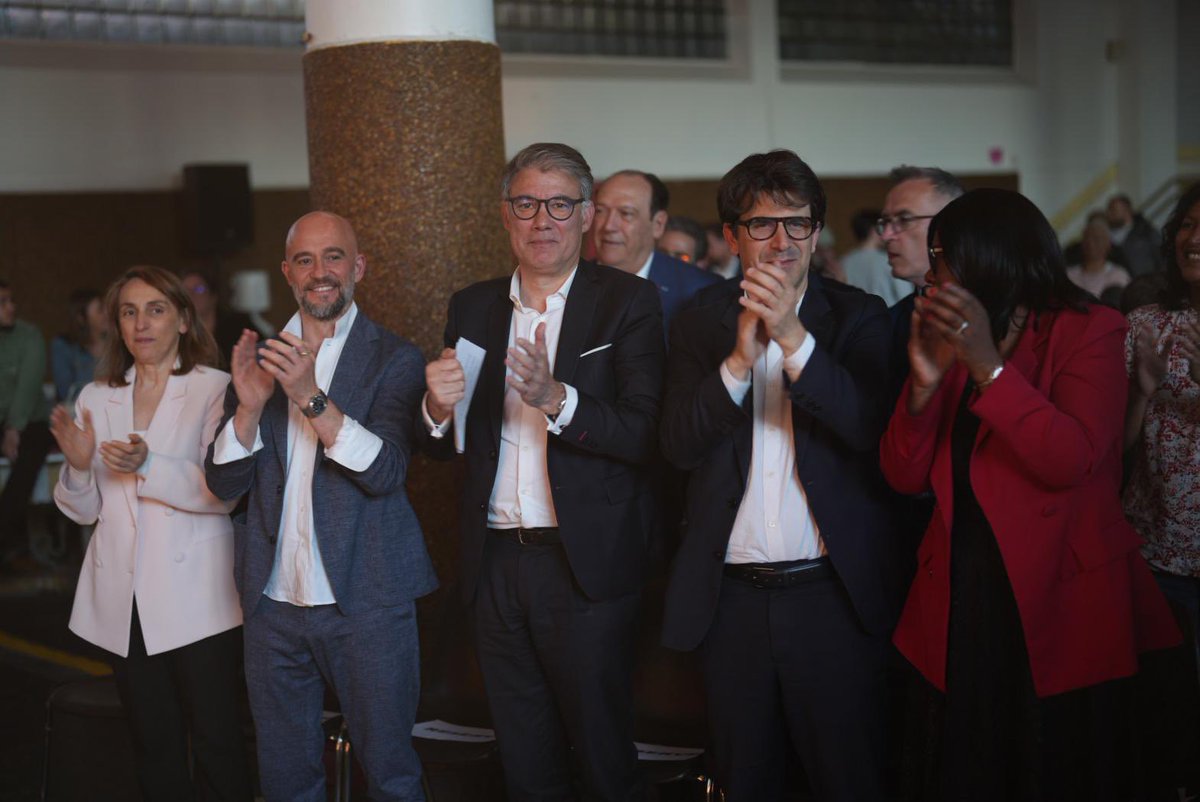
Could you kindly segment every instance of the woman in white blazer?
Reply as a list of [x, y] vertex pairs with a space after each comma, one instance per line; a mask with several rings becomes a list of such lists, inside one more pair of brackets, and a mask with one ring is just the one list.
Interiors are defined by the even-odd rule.
[[[80, 524], [97, 524], [81, 569], [70, 624], [72, 632], [109, 651], [122, 701], [129, 715], [145, 800], [252, 799], [239, 713], [243, 682], [240, 670], [240, 607], [233, 580], [233, 536], [229, 505], [209, 493], [202, 463], [221, 416], [229, 375], [212, 368], [217, 352], [211, 334], [199, 324], [189, 295], [175, 276], [157, 267], [136, 267], [127, 272], [107, 291], [106, 310], [115, 332], [100, 363], [97, 380], [80, 392], [74, 420], [64, 406], [53, 412], [50, 426], [67, 461], [53, 496], [62, 512]], [[188, 769], [188, 735], [195, 764], [194, 781]]]

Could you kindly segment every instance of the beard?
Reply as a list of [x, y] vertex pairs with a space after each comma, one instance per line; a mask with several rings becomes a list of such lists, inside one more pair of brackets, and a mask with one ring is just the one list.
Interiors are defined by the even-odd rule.
[[307, 292], [313, 285], [298, 293], [298, 301], [302, 309], [311, 317], [320, 321], [328, 321], [337, 319], [348, 306], [353, 297], [354, 284], [352, 280], [342, 284], [338, 284], [327, 278], [320, 283], [335, 283], [338, 291], [337, 297], [325, 304], [314, 304], [307, 299]]

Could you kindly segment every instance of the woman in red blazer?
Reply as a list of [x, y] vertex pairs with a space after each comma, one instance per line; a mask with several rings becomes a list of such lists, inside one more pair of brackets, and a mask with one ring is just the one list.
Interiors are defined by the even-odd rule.
[[1127, 689], [1114, 681], [1136, 673], [1138, 652], [1173, 644], [1179, 634], [1138, 550], [1139, 542], [1120, 507], [1121, 439], [1127, 388], [1123, 358], [1124, 320], [1068, 281], [1055, 234], [1036, 206], [1015, 192], [982, 188], [950, 203], [930, 224], [930, 291], [916, 302], [908, 351], [912, 371], [880, 447], [884, 475], [900, 493], [934, 492], [938, 506], [918, 551], [918, 569], [894, 638], [898, 648], [919, 672], [916, 748], [906, 748], [906, 790], [920, 800], [1047, 800], [1120, 798], [1117, 716]]

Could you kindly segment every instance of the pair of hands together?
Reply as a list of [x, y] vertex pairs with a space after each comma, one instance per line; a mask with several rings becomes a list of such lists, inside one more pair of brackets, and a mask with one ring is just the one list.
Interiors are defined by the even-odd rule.
[[319, 391], [315, 377], [315, 353], [309, 349], [302, 339], [288, 332], [280, 332], [278, 339], [266, 339], [260, 347], [258, 333], [248, 329], [244, 331], [232, 350], [230, 369], [239, 404], [259, 414], [269, 399], [277, 381], [291, 401], [302, 407]]
[[1200, 383], [1200, 323], [1195, 320], [1187, 320], [1180, 325], [1180, 330], [1170, 335], [1145, 329], [1140, 330], [1136, 336], [1134, 346], [1134, 374], [1136, 381], [1136, 390], [1144, 397], [1149, 397], [1160, 387], [1166, 375], [1168, 358], [1172, 346], [1177, 344], [1185, 358], [1189, 361], [1189, 375], [1193, 382]]
[[[524, 403], [548, 415], [556, 414], [566, 396], [565, 387], [554, 378], [550, 368], [545, 336], [545, 325], [537, 325], [532, 341], [522, 338], [516, 338], [514, 347], [508, 349], [505, 364], [512, 372], [505, 380], [520, 396]], [[455, 404], [465, 397], [465, 374], [453, 348], [445, 348], [438, 358], [426, 365], [427, 410], [431, 418], [439, 424], [449, 418]]]
[[916, 298], [911, 320], [911, 334], [907, 344], [913, 393], [929, 395], [937, 388], [949, 367], [956, 361], [961, 362], [977, 384], [986, 382], [997, 367], [1004, 363], [992, 334], [990, 319], [982, 304], [967, 290], [951, 281], [928, 287], [925, 295]]
[[738, 318], [735, 348], [726, 361], [726, 366], [736, 379], [744, 380], [748, 378], [755, 362], [762, 355], [770, 341], [776, 341], [788, 357], [802, 345], [807, 332], [795, 313], [801, 296], [801, 290], [781, 267], [767, 263], [761, 263], [745, 270], [740, 286], [744, 294], [738, 299], [742, 309]]
[[[86, 409], [82, 409], [80, 425], [76, 424], [67, 408], [59, 404], [51, 413], [50, 429], [69, 465], [76, 470], [82, 472], [90, 470], [92, 459], [97, 447], [91, 413]], [[98, 445], [102, 463], [116, 473], [135, 473], [142, 465], [149, 455], [148, 446], [140, 435], [131, 433], [127, 442], [116, 440], [105, 441]]]

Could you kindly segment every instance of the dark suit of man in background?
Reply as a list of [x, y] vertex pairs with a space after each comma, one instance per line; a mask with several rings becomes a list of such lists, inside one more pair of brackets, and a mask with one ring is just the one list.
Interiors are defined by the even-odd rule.
[[889, 643], [904, 588], [894, 570], [895, 546], [877, 463], [877, 445], [887, 419], [886, 388], [889, 320], [881, 299], [810, 274], [808, 267], [825, 213], [825, 194], [811, 169], [789, 150], [749, 156], [722, 179], [717, 198], [726, 238], [740, 258], [745, 278], [703, 291], [672, 327], [661, 441], [668, 460], [690, 472], [685, 536], [671, 571], [663, 641], [672, 648], [691, 649], [701, 645], [717, 778], [730, 801], [782, 799], [785, 749], [791, 737], [818, 800], [876, 800], [885, 798], [885, 668]]
[[456, 293], [450, 302], [443, 355], [427, 367], [428, 392], [422, 418], [434, 456], [453, 455], [453, 405], [464, 397], [464, 372], [453, 348], [461, 336], [487, 351], [470, 406], [465, 431], [467, 475], [461, 498], [462, 585], [475, 620], [478, 651], [510, 795], [515, 800], [573, 800], [568, 744], [582, 770], [582, 795], [589, 800], [641, 799], [632, 734], [632, 667], [636, 616], [655, 510], [646, 468], [655, 456], [664, 345], [660, 305], [655, 287], [621, 271], [580, 261], [583, 234], [592, 221], [591, 172], [580, 154], [563, 144], [537, 144], [522, 150], [509, 164], [503, 180], [501, 210], [519, 266], [513, 276], [480, 283]]
[[235, 577], [243, 607], [247, 683], [256, 730], [261, 787], [268, 802], [323, 801], [326, 797], [321, 716], [326, 681], [336, 692], [373, 800], [423, 800], [420, 763], [409, 742], [419, 695], [419, 661], [414, 599], [435, 589], [436, 581], [419, 526], [404, 489], [412, 425], [423, 391], [424, 361], [417, 347], [370, 321], [353, 303], [353, 290], [367, 269], [348, 221], [316, 211], [297, 220], [288, 235], [283, 270], [301, 307], [279, 336], [258, 350], [258, 334], [246, 329], [233, 351], [225, 417], [206, 462], [208, 486], [221, 499], [249, 494], [247, 515], [235, 522]]
[[596, 213], [592, 231], [597, 261], [639, 276], [650, 281], [658, 288], [662, 302], [664, 322], [668, 327], [674, 314], [699, 290], [719, 281], [718, 277], [655, 249], [656, 240], [663, 235], [668, 218], [669, 192], [661, 180], [653, 174], [626, 169], [611, 176], [597, 188], [595, 204]]

